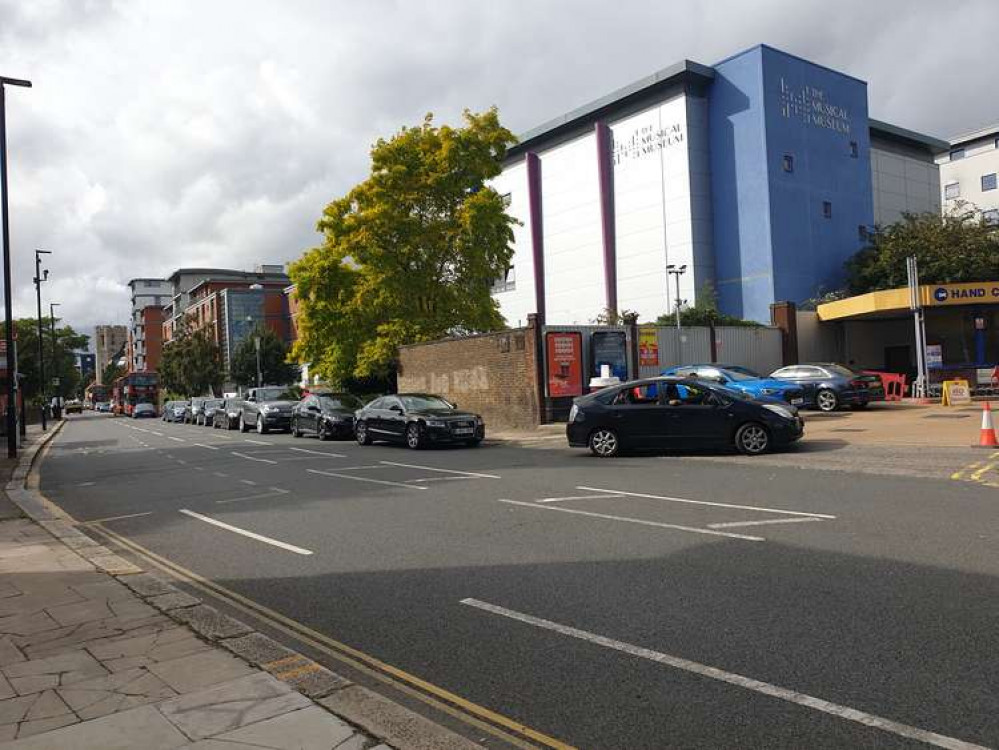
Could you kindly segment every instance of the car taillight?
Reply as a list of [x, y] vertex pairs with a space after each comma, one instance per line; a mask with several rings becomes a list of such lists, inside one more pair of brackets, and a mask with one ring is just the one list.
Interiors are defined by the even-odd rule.
[[854, 388], [867, 388], [869, 384], [865, 381], [861, 380], [851, 380], [850, 385]]

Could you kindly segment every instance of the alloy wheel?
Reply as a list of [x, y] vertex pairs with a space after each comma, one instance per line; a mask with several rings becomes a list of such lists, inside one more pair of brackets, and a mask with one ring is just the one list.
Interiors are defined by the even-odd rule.
[[769, 446], [769, 436], [765, 428], [757, 424], [748, 424], [739, 429], [737, 436], [737, 446], [740, 452], [750, 455], [756, 455], [765, 452]]
[[826, 389], [821, 389], [816, 396], [816, 402], [818, 407], [821, 411], [828, 412], [834, 411], [838, 405], [838, 399], [836, 395], [832, 390]]
[[419, 449], [422, 444], [422, 437], [420, 433], [419, 426], [412, 422], [407, 428], [406, 433], [406, 441], [409, 448], [414, 449]]
[[363, 422], [358, 422], [355, 427], [355, 435], [357, 442], [361, 445], [367, 445], [369, 442], [366, 424]]
[[325, 441], [329, 438], [327, 425], [326, 425], [325, 421], [321, 420], [317, 429], [317, 436], [320, 441]]
[[613, 430], [607, 429], [597, 429], [590, 437], [590, 447], [592, 452], [596, 455], [602, 457], [611, 457], [617, 453], [619, 445], [617, 436]]

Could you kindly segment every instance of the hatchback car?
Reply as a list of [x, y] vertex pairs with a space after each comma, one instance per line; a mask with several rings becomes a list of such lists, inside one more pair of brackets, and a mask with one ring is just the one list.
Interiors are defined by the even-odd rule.
[[660, 377], [612, 386], [576, 399], [571, 410], [566, 432], [570, 447], [588, 447], [595, 456], [612, 457], [624, 450], [635, 450], [733, 447], [741, 453], [755, 455], [792, 443], [803, 436], [803, 423], [794, 406], [778, 403], [770, 399], [756, 399], [743, 392], [705, 381], [673, 377]]
[[222, 399], [204, 399], [200, 412], [195, 419], [195, 424], [203, 426], [209, 426], [213, 425], [213, 419], [215, 410], [222, 404]]
[[801, 387], [789, 382], [765, 377], [748, 368], [735, 365], [705, 364], [673, 367], [664, 371], [661, 375], [688, 377], [713, 382], [758, 398], [763, 397], [774, 398], [798, 406], [804, 405], [804, 392]]
[[884, 389], [880, 377], [857, 372], [846, 366], [834, 363], [807, 363], [780, 368], [773, 373], [771, 377], [795, 384], [804, 390], [806, 405], [816, 408], [824, 412], [833, 412], [843, 406], [863, 409], [872, 401], [884, 399]]
[[222, 404], [213, 411], [212, 424], [213, 428], [219, 428], [227, 430], [237, 429], [242, 407], [242, 399], [235, 397], [231, 397], [223, 400]]
[[196, 397], [191, 399], [185, 412], [184, 418], [183, 422], [191, 424], [197, 424], [201, 417], [203, 406], [207, 399], [204, 397]]
[[132, 413], [132, 417], [136, 419], [143, 418], [153, 418], [157, 417], [157, 411], [155, 405], [148, 403], [139, 403], [134, 406]]
[[470, 412], [459, 411], [455, 405], [437, 395], [404, 393], [377, 398], [355, 414], [355, 438], [360, 445], [368, 445], [378, 440], [404, 443], [414, 450], [437, 444], [463, 444], [476, 447], [484, 439], [485, 427], [481, 416]]
[[164, 421], [171, 422], [183, 422], [189, 405], [188, 401], [170, 401], [165, 405], [162, 417]]
[[354, 433], [354, 413], [363, 407], [362, 402], [350, 393], [315, 393], [308, 395], [293, 407], [291, 421], [291, 432], [294, 437], [300, 437], [307, 432], [315, 433], [320, 440], [328, 440], [332, 438], [351, 438]]
[[83, 406], [79, 400], [72, 399], [65, 402], [64, 411], [65, 414], [82, 414]]

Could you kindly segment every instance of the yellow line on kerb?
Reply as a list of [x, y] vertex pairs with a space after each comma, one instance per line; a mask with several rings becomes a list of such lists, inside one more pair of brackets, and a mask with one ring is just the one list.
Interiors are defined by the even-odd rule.
[[221, 598], [235, 608], [267, 621], [269, 625], [298, 639], [338, 660], [462, 721], [492, 734], [515, 746], [528, 750], [538, 747], [500, 729], [502, 727], [551, 750], [577, 750], [574, 746], [567, 744], [525, 725], [477, 704], [327, 636], [195, 573], [98, 524], [93, 524], [93, 528], [118, 544], [139, 554], [160, 568], [184, 580], [194, 587]]

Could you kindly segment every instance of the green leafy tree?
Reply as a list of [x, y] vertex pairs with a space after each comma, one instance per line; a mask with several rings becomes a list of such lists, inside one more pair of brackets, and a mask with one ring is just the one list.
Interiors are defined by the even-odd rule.
[[257, 359], [255, 338], [260, 338], [260, 366], [263, 384], [286, 385], [294, 382], [299, 378], [300, 370], [298, 366], [288, 362], [289, 348], [281, 338], [269, 327], [259, 324], [255, 329], [242, 339], [233, 352], [230, 368], [230, 378], [241, 387], [255, 386], [257, 378]]
[[123, 350], [120, 350], [108, 363], [104, 368], [102, 375], [102, 382], [106, 388], [110, 388], [116, 379], [124, 375], [127, 371], [125, 366], [118, 363], [123, 355]]
[[[681, 325], [690, 327], [699, 326], [761, 326], [759, 322], [748, 320], [722, 313], [718, 310], [717, 299], [717, 294], [711, 284], [705, 284], [697, 295], [697, 299], [694, 305], [689, 307], [681, 307], [680, 316]], [[660, 325], [676, 325], [676, 317], [675, 312], [662, 314], [655, 322]]]
[[420, 127], [403, 129], [389, 140], [379, 140], [371, 150], [371, 175], [343, 197], [328, 204], [317, 226], [325, 240], [289, 268], [300, 304], [299, 335], [292, 354], [321, 376], [338, 382], [350, 377], [386, 376], [392, 368], [398, 346], [453, 335], [499, 329], [505, 324], [490, 293], [491, 284], [510, 267], [513, 219], [506, 214], [504, 197], [486, 183], [501, 172], [501, 163], [515, 136], [501, 125], [495, 108], [479, 115], [465, 110], [463, 127], [435, 126], [429, 114]]
[[170, 342], [164, 346], [159, 369], [160, 383], [168, 391], [189, 396], [196, 396], [211, 393], [220, 393], [223, 379], [223, 368], [219, 349], [207, 329], [194, 330], [191, 319], [184, 319]]
[[999, 233], [996, 226], [987, 222], [980, 211], [962, 203], [956, 210], [942, 216], [933, 213], [905, 214], [900, 221], [876, 228], [869, 246], [860, 251], [846, 263], [848, 293], [857, 294], [905, 286], [907, 282], [905, 257], [913, 255], [917, 258], [921, 283], [936, 284], [993, 280], [999, 278]]
[[[78, 396], [82, 386], [82, 378], [76, 366], [77, 358], [75, 352], [86, 349], [89, 341], [89, 336], [77, 333], [70, 325], [59, 325], [59, 319], [55, 320], [55, 341], [53, 345], [52, 320], [48, 318], [43, 319], [43, 336], [42, 340], [46, 382], [43, 389], [39, 380], [37, 319], [23, 318], [15, 321], [16, 347], [18, 366], [25, 398], [31, 403], [38, 404], [43, 399], [58, 395], [64, 398], [74, 398]], [[54, 379], [58, 379], [58, 385], [54, 385]]]

